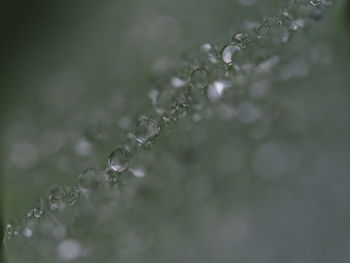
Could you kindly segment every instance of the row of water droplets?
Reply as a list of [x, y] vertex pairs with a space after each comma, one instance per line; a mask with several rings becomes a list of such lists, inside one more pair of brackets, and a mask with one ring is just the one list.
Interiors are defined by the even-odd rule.
[[[141, 152], [148, 150], [156, 140], [159, 135], [168, 133], [178, 119], [191, 114], [192, 120], [197, 121], [215, 116], [208, 105], [214, 105], [217, 109], [216, 113], [222, 118], [230, 119], [234, 116], [239, 115], [239, 120], [245, 124], [252, 124], [261, 116], [261, 112], [257, 109], [253, 103], [245, 101], [235, 109], [219, 102], [223, 100], [224, 94], [228, 94], [225, 99], [232, 99], [228, 91], [232, 91], [233, 84], [239, 86], [251, 79], [255, 80], [248, 92], [251, 99], [262, 97], [271, 84], [264, 80], [259, 79], [260, 75], [270, 71], [280, 62], [279, 56], [271, 56], [258, 62], [252, 62], [244, 54], [255, 52], [256, 48], [267, 42], [279, 45], [288, 42], [291, 34], [298, 31], [314, 20], [318, 20], [321, 15], [322, 6], [329, 6], [331, 1], [308, 1], [303, 4], [293, 4], [278, 15], [267, 19], [261, 24], [245, 21], [245, 30], [234, 34], [231, 42], [224, 45], [218, 45], [206, 43], [201, 46], [200, 55], [195, 59], [181, 66], [177, 73], [172, 75], [164, 81], [160, 81], [150, 90], [149, 95], [154, 109], [153, 118], [143, 116], [139, 119], [133, 131], [129, 133], [126, 143], [115, 148], [109, 155], [106, 167], [102, 168], [89, 168], [79, 174], [77, 186], [59, 186], [51, 189], [46, 198], [40, 199], [36, 207], [29, 211], [23, 219], [6, 224], [4, 241], [20, 235], [30, 238], [33, 234], [33, 229], [38, 220], [65, 208], [73, 205], [81, 198], [86, 198], [95, 191], [99, 189], [107, 189], [123, 186], [128, 178], [139, 177], [144, 177], [146, 172], [142, 164], [131, 164], [134, 157]], [[283, 80], [293, 77], [290, 73], [280, 74], [279, 80]], [[305, 9], [309, 12], [305, 18]]]

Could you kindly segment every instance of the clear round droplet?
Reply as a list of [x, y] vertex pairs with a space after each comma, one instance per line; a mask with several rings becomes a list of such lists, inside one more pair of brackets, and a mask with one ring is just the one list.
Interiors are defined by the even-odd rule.
[[[89, 168], [80, 173], [79, 178], [79, 186], [84, 189], [95, 189], [97, 188], [104, 183], [105, 179], [104, 181], [103, 173], [101, 170], [94, 168]], [[71, 193], [74, 194], [74, 192]]]
[[135, 134], [135, 139], [140, 143], [144, 143], [149, 141], [155, 137], [159, 135], [160, 129], [158, 122], [152, 119], [148, 118], [142, 118], [138, 123], [135, 129], [134, 136]]
[[127, 146], [122, 146], [117, 148], [110, 154], [110, 155], [108, 159], [108, 165], [111, 170], [117, 172], [122, 172], [127, 169], [129, 162], [129, 161], [131, 158], [131, 153]]
[[234, 54], [240, 51], [240, 47], [236, 45], [226, 45], [222, 50], [222, 51], [221, 55], [224, 62], [228, 64], [232, 64], [233, 60], [232, 58]]

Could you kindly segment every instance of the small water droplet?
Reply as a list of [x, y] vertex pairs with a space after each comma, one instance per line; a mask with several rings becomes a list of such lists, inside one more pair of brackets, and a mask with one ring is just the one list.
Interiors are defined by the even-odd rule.
[[181, 79], [178, 77], [173, 77], [170, 81], [171, 85], [176, 88], [179, 88], [184, 86], [188, 83], [185, 80]]
[[319, 0], [311, 0], [309, 3], [314, 7], [319, 7], [321, 5], [321, 1]]
[[65, 197], [65, 192], [63, 188], [64, 187], [56, 187], [52, 188], [48, 195], [49, 201], [49, 206], [51, 210], [54, 210], [63, 208], [65, 205], [64, 199]]
[[228, 64], [231, 64], [232, 62], [232, 57], [236, 52], [240, 51], [240, 47], [236, 45], [227, 45], [222, 49], [222, 53], [221, 53], [223, 61]]
[[110, 154], [110, 155], [108, 159], [108, 165], [112, 171], [118, 172], [122, 172], [126, 169], [127, 169], [129, 161], [131, 158], [131, 153], [128, 147], [126, 146], [121, 146], [117, 148]]
[[202, 45], [201, 50], [206, 53], [210, 62], [215, 64], [215, 62], [216, 64], [218, 60], [217, 58], [218, 56], [216, 51], [212, 45], [208, 43], [206, 43]]
[[146, 174], [144, 170], [145, 169], [139, 168], [132, 168], [134, 169], [130, 169], [130, 171], [135, 177], [139, 177], [140, 178], [145, 176]]
[[157, 136], [159, 135], [160, 129], [159, 125], [157, 121], [149, 118], [143, 117], [145, 118], [141, 118], [136, 127], [134, 132], [135, 138], [138, 142], [142, 144], [151, 140]]
[[209, 85], [208, 92], [208, 96], [212, 101], [216, 101], [220, 99], [223, 95], [225, 90], [230, 86], [228, 82], [222, 81], [216, 81]]
[[305, 21], [302, 19], [296, 19], [298, 20], [294, 20], [291, 24], [290, 29], [292, 31], [298, 31], [299, 29], [304, 27], [305, 25]]
[[34, 217], [39, 218], [44, 214], [44, 210], [40, 208], [35, 208], [34, 207], [33, 212]]

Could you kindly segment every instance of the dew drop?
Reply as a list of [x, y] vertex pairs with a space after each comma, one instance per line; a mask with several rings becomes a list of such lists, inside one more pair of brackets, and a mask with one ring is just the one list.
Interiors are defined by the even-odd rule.
[[246, 38], [247, 38], [245, 34], [243, 33], [236, 33], [233, 37], [232, 39], [235, 43], [240, 44], [242, 44], [245, 40], [246, 42]]
[[76, 259], [82, 253], [82, 249], [81, 244], [74, 240], [63, 240], [59, 245], [57, 249], [58, 254], [60, 258], [64, 261], [70, 261]]
[[304, 27], [305, 25], [305, 21], [302, 19], [296, 19], [298, 20], [294, 20], [291, 24], [290, 29], [292, 31], [298, 31], [299, 29]]
[[222, 49], [222, 53], [221, 54], [222, 58], [225, 63], [230, 64], [232, 63], [232, 57], [236, 52], [240, 51], [240, 47], [236, 45], [227, 45]]
[[208, 96], [212, 101], [216, 101], [220, 99], [223, 95], [225, 90], [230, 86], [229, 83], [222, 81], [216, 81], [209, 85], [208, 92]]
[[319, 7], [321, 5], [321, 1], [319, 0], [311, 0], [309, 3], [314, 7]]
[[23, 234], [24, 236], [29, 238], [32, 237], [33, 233], [31, 229], [27, 228], [26, 227], [23, 231]]
[[33, 212], [34, 217], [39, 218], [44, 214], [44, 210], [40, 208], [35, 208], [34, 207]]
[[207, 54], [208, 58], [208, 60], [212, 63], [217, 63], [218, 59], [217, 60], [217, 56], [218, 58], [216, 50], [214, 48], [211, 44], [207, 43], [206, 43], [202, 45], [201, 50]]
[[181, 79], [178, 77], [173, 77], [170, 81], [171, 85], [175, 88], [179, 88], [184, 86], [188, 83], [185, 80]]
[[139, 168], [132, 168], [134, 169], [130, 169], [130, 172], [136, 177], [141, 178], [145, 176], [146, 174], [144, 170], [145, 169]]
[[122, 172], [126, 169], [127, 169], [129, 161], [131, 157], [131, 153], [127, 146], [121, 146], [117, 148], [110, 154], [110, 155], [108, 159], [108, 165], [111, 170], [117, 172]]
[[65, 192], [63, 188], [61, 187], [54, 187], [49, 193], [49, 206], [51, 210], [55, 210], [61, 208], [63, 208], [65, 205], [64, 200], [65, 196]]
[[135, 138], [139, 143], [145, 143], [151, 140], [157, 136], [159, 135], [160, 129], [158, 122], [152, 119], [148, 118], [141, 118], [136, 127], [134, 132]]

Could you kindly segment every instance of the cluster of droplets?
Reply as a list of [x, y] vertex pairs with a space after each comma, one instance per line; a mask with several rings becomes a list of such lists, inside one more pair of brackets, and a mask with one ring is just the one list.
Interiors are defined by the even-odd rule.
[[[271, 54], [254, 63], [246, 59], [244, 55], [248, 49], [253, 54], [257, 47], [269, 41], [278, 45], [289, 41], [290, 35], [307, 26], [315, 17], [315, 8], [317, 13], [324, 6], [330, 5], [331, 1], [316, 0], [302, 6], [303, 10], [298, 12], [294, 7], [284, 10], [280, 15], [267, 19], [261, 24], [246, 21], [247, 29], [234, 34], [229, 44], [217, 45], [207, 43], [201, 46], [199, 59], [187, 64], [184, 70], [179, 72], [176, 76], [171, 76], [168, 81], [151, 90], [149, 94], [157, 117], [153, 118], [142, 116], [128, 135], [127, 142], [116, 147], [110, 154], [105, 168], [89, 168], [79, 174], [77, 185], [72, 187], [61, 186], [52, 188], [46, 198], [41, 199], [35, 208], [29, 211], [24, 219], [6, 224], [5, 239], [10, 239], [21, 234], [28, 238], [33, 235], [33, 227], [40, 218], [73, 205], [81, 198], [87, 198], [93, 192], [100, 189], [107, 189], [117, 186], [122, 186], [126, 177], [144, 177], [146, 172], [143, 168], [129, 165], [135, 156], [141, 152], [150, 148], [160, 134], [167, 133], [175, 122], [185, 116], [192, 114], [192, 119], [196, 121], [213, 116], [213, 112], [207, 104], [213, 105], [220, 119], [229, 120], [236, 118], [244, 125], [252, 125], [256, 123], [258, 128], [251, 133], [258, 139], [268, 130], [265, 123], [259, 124], [258, 120], [263, 117], [268, 121], [272, 121], [279, 117], [276, 113], [264, 116], [270, 109], [263, 111], [256, 101], [261, 100], [271, 88], [272, 84], [262, 77], [280, 64], [280, 57]], [[302, 62], [298, 61], [292, 65], [288, 65], [288, 74], [280, 70], [280, 80], [285, 80], [294, 76], [301, 75]], [[239, 102], [233, 107], [230, 103], [240, 96], [250, 98]], [[305, 9], [309, 15], [305, 16]], [[303, 67], [307, 71], [307, 65]], [[248, 86], [248, 89], [240, 89]]]

